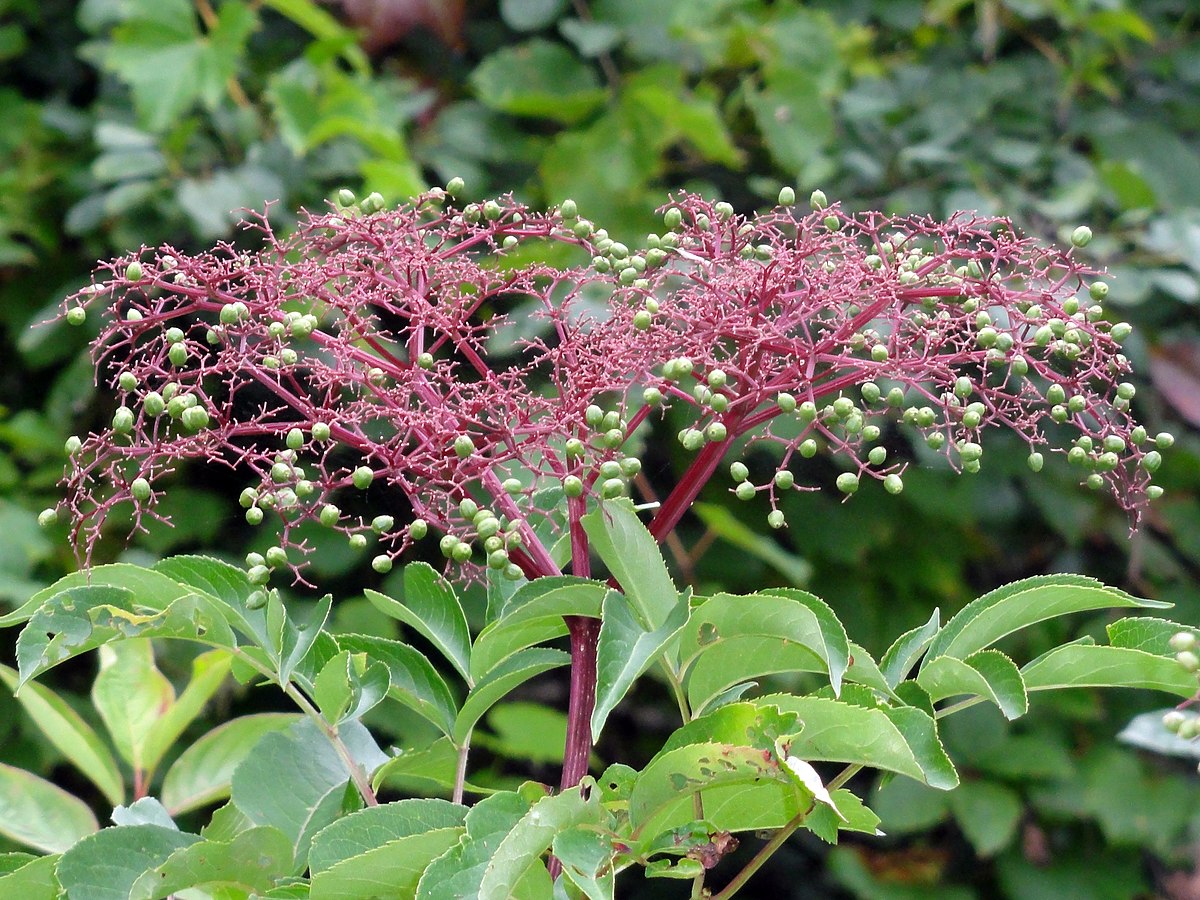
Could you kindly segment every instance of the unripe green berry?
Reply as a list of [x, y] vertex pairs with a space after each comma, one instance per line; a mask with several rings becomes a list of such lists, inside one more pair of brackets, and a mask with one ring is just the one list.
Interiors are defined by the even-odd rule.
[[604, 480], [601, 486], [601, 496], [605, 499], [612, 499], [620, 496], [624, 493], [625, 487], [625, 483], [620, 477]]
[[744, 481], [748, 478], [749, 472], [748, 468], [743, 462], [737, 461], [730, 465], [729, 471], [732, 479], [736, 482], [740, 482]]
[[[813, 191], [810, 195], [810, 207], [815, 210], [820, 210], [828, 207], [828, 201], [824, 192], [818, 189]], [[835, 227], [828, 225], [828, 217], [826, 221], [827, 227]], [[829, 217], [834, 218], [836, 222], [836, 217]]]
[[774, 482], [777, 487], [783, 490], [787, 490], [793, 487], [795, 480], [794, 474], [790, 470], [783, 469], [776, 472], [774, 478]]
[[351, 475], [351, 481], [354, 487], [360, 490], [365, 490], [370, 486], [374, 479], [374, 472], [369, 466], [360, 466], [353, 471]]
[[1156, 447], [1160, 450], [1166, 450], [1173, 446], [1175, 439], [1173, 434], [1164, 431], [1156, 435], [1155, 442]]
[[268, 566], [272, 568], [276, 568], [287, 565], [288, 559], [286, 551], [281, 547], [271, 547], [266, 552], [265, 557], [265, 561]]
[[620, 461], [620, 466], [621, 474], [627, 478], [633, 478], [641, 472], [642, 467], [642, 463], [640, 459], [636, 457], [626, 457]]
[[777, 198], [780, 206], [790, 206], [796, 202], [796, 197], [795, 190], [789, 186], [784, 186], [780, 191]]
[[127, 433], [132, 430], [135, 418], [132, 410], [125, 406], [121, 406], [115, 411], [112, 421], [112, 427], [114, 431], [120, 434]]
[[744, 501], [748, 501], [754, 498], [756, 490], [753, 484], [748, 481], [742, 481], [735, 489], [735, 494], [738, 499]]
[[983, 448], [978, 443], [972, 442], [964, 442], [959, 445], [959, 454], [961, 459], [965, 462], [977, 461], [981, 459], [983, 452]]
[[870, 464], [878, 466], [883, 464], [886, 460], [887, 456], [887, 451], [885, 447], [878, 446], [871, 449], [868, 455], [868, 460]]
[[55, 524], [58, 520], [58, 514], [55, 508], [45, 508], [39, 514], [37, 520], [40, 527], [47, 528]]
[[816, 440], [809, 438], [802, 442], [799, 447], [799, 452], [802, 457], [807, 459], [815, 456], [818, 450], [818, 445]]
[[451, 552], [451, 559], [456, 562], [461, 563], [465, 563], [469, 561], [473, 554], [473, 548], [471, 544], [467, 542], [459, 542], [453, 548]]
[[1034, 472], [1039, 472], [1043, 469], [1044, 461], [1043, 453], [1036, 452], [1031, 452], [1027, 458], [1027, 463], [1030, 469]]
[[893, 473], [885, 476], [883, 483], [884, 488], [890, 495], [898, 495], [903, 491], [904, 485], [902, 479], [899, 475]]
[[582, 480], [578, 477], [573, 475], [569, 475], [564, 478], [562, 483], [564, 494], [570, 498], [576, 498], [582, 495], [584, 486]]
[[598, 428], [603, 420], [604, 412], [598, 405], [592, 404], [587, 407], [584, 418], [587, 425], [593, 428]]
[[499, 570], [505, 569], [509, 563], [509, 555], [504, 549], [498, 549], [489, 553], [487, 557], [487, 564], [489, 568]]
[[1113, 325], [1110, 332], [1111, 337], [1119, 343], [1129, 337], [1133, 330], [1130, 324], [1124, 322], [1120, 322]]
[[263, 356], [262, 363], [263, 367], [270, 370], [277, 370], [280, 366], [280, 362], [278, 358], [273, 356]]
[[665, 212], [664, 217], [664, 224], [668, 229], [673, 230], [679, 227], [682, 222], [682, 213], [678, 208], [672, 207]]
[[66, 314], [66, 321], [73, 326], [81, 326], [86, 320], [86, 310], [82, 307], [71, 307]]
[[453, 441], [453, 449], [456, 455], [460, 458], [465, 458], [469, 456], [474, 452], [475, 448], [473, 440], [468, 435], [460, 435]]
[[498, 533], [500, 529], [500, 523], [498, 519], [490, 515], [481, 519], [475, 523], [477, 535], [481, 538], [486, 538], [494, 535]]
[[166, 406], [164, 399], [158, 392], [151, 391], [143, 397], [142, 405], [146, 414], [151, 417], [156, 417], [162, 414]]
[[1071, 243], [1076, 247], [1081, 248], [1086, 246], [1092, 239], [1092, 230], [1086, 226], [1080, 225], [1072, 232], [1071, 239]]
[[823, 218], [823, 223], [828, 230], [833, 231], [839, 230], [841, 223], [839, 218], [835, 215], [830, 215]]
[[334, 526], [339, 520], [341, 513], [340, 509], [336, 505], [330, 504], [325, 504], [322, 508], [319, 514], [319, 520], [322, 525], [328, 527]]
[[378, 554], [372, 560], [371, 565], [372, 569], [378, 573], [383, 574], [390, 572], [393, 566], [393, 561], [389, 555], [385, 554]]
[[372, 521], [372, 529], [377, 533], [386, 533], [391, 531], [394, 526], [394, 518], [389, 515], [378, 515]]
[[785, 392], [780, 392], [776, 397], [776, 405], [783, 413], [791, 413], [797, 408], [797, 402], [795, 398], [792, 394]]
[[302, 430], [298, 428], [291, 428], [287, 433], [285, 439], [285, 445], [292, 450], [299, 450], [304, 444], [304, 434]]
[[572, 438], [567, 440], [564, 446], [565, 452], [568, 458], [575, 458], [582, 457], [586, 449], [582, 441], [576, 438]]
[[268, 594], [262, 590], [256, 590], [247, 597], [245, 603], [246, 610], [258, 610], [264, 608], [268, 602]]
[[349, 546], [354, 550], [361, 550], [365, 548], [368, 542], [366, 536], [360, 533], [356, 533], [349, 536], [348, 541]]
[[141, 281], [144, 273], [140, 262], [135, 260], [128, 265], [125, 273], [125, 277], [128, 281], [135, 282]]
[[1149, 485], [1146, 489], [1146, 495], [1149, 500], [1156, 500], [1163, 496], [1164, 490], [1160, 485]]
[[248, 580], [251, 584], [258, 585], [264, 585], [269, 582], [271, 573], [269, 568], [264, 565], [251, 566], [247, 573]]
[[814, 420], [817, 415], [817, 409], [815, 404], [811, 401], [805, 401], [798, 406], [798, 415], [801, 421], [806, 423]]
[[1093, 490], [1101, 490], [1104, 486], [1104, 480], [1102, 475], [1096, 473], [1092, 473], [1086, 478], [1086, 483], [1089, 488]]
[[640, 331], [648, 330], [651, 326], [652, 322], [652, 316], [647, 310], [640, 310], [633, 315], [632, 322], [635, 328]]
[[1102, 281], [1093, 282], [1089, 287], [1089, 294], [1091, 298], [1096, 301], [1101, 301], [1106, 298], [1109, 292], [1109, 285]]
[[661, 391], [657, 388], [651, 387], [643, 390], [643, 402], [652, 406], [658, 405], [662, 401], [663, 397]]
[[772, 529], [782, 529], [786, 524], [786, 517], [782, 510], [772, 510], [767, 517], [767, 522]]
[[601, 464], [600, 469], [600, 476], [603, 478], [610, 478], [619, 477], [622, 473], [621, 466], [619, 462], [615, 460], [608, 460]]
[[82, 448], [82, 440], [77, 436], [72, 434], [66, 441], [64, 445], [64, 451], [69, 456], [73, 456]]
[[417, 518], [410, 523], [407, 530], [409, 537], [413, 540], [421, 540], [428, 534], [428, 523], [423, 519]]
[[571, 199], [565, 199], [560, 206], [560, 215], [565, 219], [575, 219], [578, 215], [577, 205], [575, 201]]
[[680, 442], [685, 449], [689, 451], [697, 451], [704, 445], [705, 441], [704, 433], [696, 429], [689, 428], [682, 430], [679, 434], [679, 438]]
[[520, 580], [524, 577], [524, 573], [520, 566], [519, 566], [514, 563], [511, 563], [505, 567], [503, 574], [507, 580], [516, 581]]
[[262, 509], [258, 507], [252, 507], [246, 510], [245, 515], [246, 522], [251, 525], [259, 525], [263, 521], [264, 513]]
[[1023, 376], [1028, 373], [1029, 368], [1027, 360], [1022, 356], [1014, 356], [1011, 361], [1011, 369], [1014, 375]]
[[1169, 639], [1168, 643], [1171, 650], [1177, 652], [1181, 652], [1194, 649], [1197, 644], [1197, 637], [1195, 633], [1190, 631], [1181, 631], [1176, 633]]
[[1162, 462], [1161, 454], [1155, 450], [1150, 450], [1141, 459], [1140, 464], [1146, 471], [1152, 473], [1158, 470]]
[[889, 357], [889, 352], [886, 346], [881, 344], [877, 344], [872, 347], [871, 354], [872, 361], [880, 362], [886, 361]]
[[1174, 733], [1179, 732], [1181, 726], [1188, 717], [1182, 712], [1178, 710], [1172, 710], [1164, 714], [1162, 721], [1164, 728], [1168, 731]]
[[446, 192], [453, 197], [459, 196], [465, 188], [465, 181], [460, 177], [454, 176], [446, 183]]
[[1068, 410], [1065, 405], [1057, 404], [1050, 409], [1050, 416], [1053, 421], [1059, 424], [1065, 423], [1069, 416]]
[[853, 494], [859, 489], [859, 476], [854, 473], [847, 472], [839, 475], [836, 480], [836, 487], [842, 492], [848, 494]]
[[708, 441], [714, 443], [718, 443], [727, 439], [727, 428], [722, 422], [713, 422], [705, 429], [705, 436]]
[[881, 395], [880, 387], [872, 382], [867, 382], [862, 385], [860, 389], [861, 395], [865, 403], [873, 404], [879, 400]]

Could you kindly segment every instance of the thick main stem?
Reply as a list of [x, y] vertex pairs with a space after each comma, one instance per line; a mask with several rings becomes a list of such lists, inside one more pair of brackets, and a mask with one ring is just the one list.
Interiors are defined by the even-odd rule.
[[571, 673], [568, 713], [568, 726], [560, 788], [565, 790], [578, 784], [587, 773], [592, 746], [591, 719], [595, 707], [597, 678], [597, 649], [601, 621], [590, 617], [570, 616], [566, 620], [570, 635]]

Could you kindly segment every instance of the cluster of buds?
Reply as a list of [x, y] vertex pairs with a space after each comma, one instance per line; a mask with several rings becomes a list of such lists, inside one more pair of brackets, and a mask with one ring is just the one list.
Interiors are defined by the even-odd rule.
[[[1200, 689], [1196, 696], [1183, 702], [1179, 707], [1166, 713], [1163, 717], [1163, 724], [1166, 729], [1184, 740], [1193, 740], [1200, 736], [1200, 715], [1186, 710], [1200, 702]], [[1200, 678], [1200, 656], [1197, 652], [1200, 646], [1196, 633], [1189, 631], [1181, 631], [1172, 636], [1169, 641], [1170, 649], [1175, 652], [1175, 659], [1184, 670]]]
[[[77, 544], [88, 557], [112, 508], [132, 502], [135, 528], [155, 512], [164, 478], [186, 459], [203, 459], [252, 476], [240, 499], [248, 523], [279, 522], [279, 545], [246, 561], [256, 584], [284, 568], [300, 579], [308, 547], [295, 531], [305, 521], [338, 530], [358, 549], [378, 541], [373, 567], [383, 573], [410, 544], [435, 531], [448, 564], [520, 578], [559, 573], [550, 549], [560, 532], [571, 531], [574, 572], [586, 574], [586, 543], [577, 524], [590, 499], [624, 495], [642, 467], [630, 450], [638, 427], [672, 407], [686, 407], [678, 438], [692, 462], [655, 512], [649, 528], [659, 539], [672, 529], [733, 448], [778, 445], [776, 473], [759, 485], [741, 460], [729, 467], [738, 499], [768, 496], [771, 527], [787, 525], [778, 501], [786, 491], [808, 489], [799, 464], [823, 452], [841, 463], [835, 486], [847, 498], [873, 479], [892, 495], [903, 491], [907, 457], [884, 446], [890, 429], [904, 428], [963, 473], [980, 471], [987, 429], [1015, 431], [1028, 445], [1030, 468], [1040, 471], [1047, 451], [1067, 456], [1089, 487], [1110, 490], [1134, 520], [1161, 489], [1150, 482], [1171, 436], [1151, 437], [1129, 414], [1134, 391], [1120, 346], [1130, 329], [1105, 317], [1106, 284], [1073, 252], [1091, 237], [1082, 227], [1065, 251], [1024, 238], [1005, 220], [960, 213], [948, 221], [847, 213], [814, 191], [809, 212], [794, 209], [795, 191], [785, 188], [775, 209], [746, 218], [726, 203], [683, 194], [663, 210], [664, 233], [647, 235], [640, 249], [615, 240], [566, 201], [556, 210], [538, 213], [508, 197], [456, 207], [464, 186], [458, 178], [397, 208], [342, 190], [327, 213], [304, 216], [291, 237], [276, 236], [265, 214], [245, 223], [263, 243], [254, 253], [226, 244], [193, 257], [171, 247], [149, 248], [100, 266], [93, 284], [64, 303], [66, 320], [80, 324], [94, 305], [107, 316], [93, 348], [98, 377], [120, 397], [110, 429], [68, 442], [67, 500]], [[579, 264], [560, 268], [541, 262], [549, 243], [579, 256]]]

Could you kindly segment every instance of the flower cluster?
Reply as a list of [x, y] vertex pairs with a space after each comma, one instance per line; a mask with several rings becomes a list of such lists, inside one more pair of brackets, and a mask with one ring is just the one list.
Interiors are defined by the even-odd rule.
[[[1024, 239], [1007, 221], [962, 213], [947, 221], [847, 213], [815, 191], [809, 212], [796, 209], [790, 188], [772, 211], [746, 218], [726, 204], [684, 194], [664, 209], [664, 232], [631, 249], [580, 217], [571, 200], [549, 213], [534, 212], [511, 198], [457, 205], [458, 180], [394, 209], [343, 190], [328, 213], [305, 216], [290, 237], [277, 236], [265, 215], [246, 222], [262, 248], [248, 253], [226, 244], [193, 257], [164, 245], [102, 265], [90, 287], [65, 301], [65, 317], [79, 324], [93, 305], [107, 316], [93, 350], [99, 378], [121, 398], [109, 429], [69, 443], [68, 499], [77, 544], [88, 555], [115, 505], [133, 502], [135, 527], [154, 514], [164, 477], [185, 460], [202, 459], [243, 472], [251, 481], [240, 497], [247, 521], [280, 520], [280, 545], [250, 561], [252, 579], [264, 583], [276, 567], [299, 576], [308, 546], [294, 536], [297, 524], [315, 520], [362, 548], [379, 535], [375, 568], [384, 572], [409, 544], [434, 531], [450, 564], [489, 566], [515, 579], [559, 572], [548, 549], [563, 529], [572, 534], [573, 571], [587, 576], [586, 541], [577, 523], [591, 498], [620, 496], [641, 467], [627, 449], [638, 426], [670, 407], [687, 407], [687, 425], [677, 436], [694, 460], [655, 513], [650, 528], [660, 539], [671, 530], [735, 445], [780, 444], [779, 468], [765, 484], [755, 484], [742, 461], [729, 466], [738, 498], [768, 497], [772, 527], [787, 524], [777, 502], [784, 491], [806, 489], [802, 461], [824, 452], [841, 461], [837, 489], [850, 496], [868, 479], [898, 494], [908, 461], [890, 456], [881, 439], [898, 421], [964, 473], [981, 469], [985, 431], [999, 426], [1027, 442], [1031, 469], [1041, 469], [1046, 451], [1064, 454], [1091, 488], [1110, 490], [1134, 520], [1160, 489], [1150, 483], [1170, 435], [1149, 436], [1130, 416], [1129, 364], [1119, 348], [1130, 326], [1108, 321], [1102, 303], [1108, 287], [1074, 254]], [[340, 509], [370, 506], [351, 498], [379, 482], [405, 496], [412, 511], [375, 508], [365, 515]]]

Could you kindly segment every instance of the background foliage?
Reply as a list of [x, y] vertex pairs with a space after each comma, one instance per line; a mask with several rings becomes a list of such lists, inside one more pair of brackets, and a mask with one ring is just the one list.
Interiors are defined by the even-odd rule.
[[[335, 186], [382, 192], [389, 200], [460, 174], [474, 197], [509, 191], [537, 205], [574, 197], [582, 213], [622, 237], [656, 229], [653, 211], [669, 189], [696, 189], [747, 209], [770, 202], [784, 183], [822, 190], [851, 207], [943, 215], [962, 207], [1011, 216], [1027, 231], [1061, 240], [1081, 221], [1097, 232], [1087, 252], [1113, 272], [1110, 306], [1138, 327], [1127, 347], [1140, 377], [1136, 407], [1151, 431], [1167, 427], [1181, 437], [1158, 477], [1168, 491], [1131, 545], [1120, 511], [1079, 489], [1064, 465], [1032, 484], [1019, 445], [1007, 458], [992, 450], [986, 479], [955, 478], [936, 465], [910, 470], [900, 499], [870, 491], [841, 506], [832, 493], [796, 495], [786, 513], [794, 526], [775, 543], [752, 542], [727, 493], [712, 491], [675, 559], [678, 574], [704, 591], [798, 584], [824, 596], [876, 656], [890, 637], [1009, 579], [1047, 571], [1078, 571], [1176, 605], [1172, 619], [1200, 623], [1200, 319], [1200, 111], [1200, 53], [1195, 6], [1185, 0], [829, 0], [804, 4], [758, 0], [511, 0], [495, 4], [416, 0], [351, 0], [323, 7], [305, 0], [0, 0], [0, 113], [0, 354], [0, 599], [17, 604], [74, 566], [61, 532], [38, 530], [36, 512], [56, 498], [65, 438], [112, 413], [92, 392], [83, 336], [44, 322], [62, 296], [84, 283], [94, 260], [146, 242], [192, 249], [236, 235], [232, 210], [278, 200], [277, 210], [320, 206]], [[791, 897], [1198, 896], [1196, 778], [1189, 762], [1150, 756], [1113, 740], [1154, 698], [1077, 691], [1039, 702], [1015, 727], [983, 707], [946, 721], [945, 738], [968, 783], [948, 796], [897, 779], [873, 797], [889, 838], [827, 848], [795, 841], [756, 885]], [[156, 529], [129, 548], [118, 531], [100, 555], [144, 560], [191, 548], [239, 556], [260, 542], [216, 496], [230, 485], [187, 475], [167, 496], [178, 512], [174, 530]], [[488, 720], [493, 778], [549, 777], [544, 749], [563, 722], [542, 708], [510, 704]], [[643, 688], [607, 731], [598, 755], [637, 757], [639, 733], [650, 751], [669, 729], [655, 691]], [[0, 760], [82, 785], [2, 697]], [[322, 587], [350, 597], [381, 581], [354, 556], [325, 555]], [[1081, 634], [1102, 634], [1103, 618], [1033, 629], [1026, 653]], [[268, 701], [222, 690], [193, 733]], [[347, 629], [395, 629], [362, 600], [334, 610]], [[79, 689], [82, 715], [95, 664], [87, 659], [56, 673], [55, 687]], [[666, 441], [643, 452], [651, 487], [679, 465]], [[194, 674], [193, 657], [165, 646], [157, 664], [180, 687]], [[527, 698], [562, 706], [556, 682], [545, 682]], [[418, 722], [371, 722], [413, 741]], [[547, 738], [528, 740], [533, 715]]]

